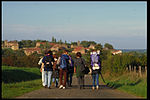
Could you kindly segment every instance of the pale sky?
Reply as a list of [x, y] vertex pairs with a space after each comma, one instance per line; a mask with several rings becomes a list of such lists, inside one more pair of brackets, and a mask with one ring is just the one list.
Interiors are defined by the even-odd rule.
[[106, 43], [112, 44], [114, 48], [119, 49], [147, 49], [147, 1], [131, 1], [133, 2], [126, 1], [122, 2], [116, 1], [107, 2], [97, 1], [93, 2], [87, 1], [78, 2], [68, 1], [54, 1], [45, 2], [39, 1], [32, 2], [26, 1], [17, 1], [13, 2], [9, 1], [3, 1], [2, 4], [2, 40], [19, 40], [17, 41], [24, 40], [36, 40], [38, 39], [51, 41], [53, 35], [57, 40], [62, 39], [63, 43], [66, 39], [67, 42], [77, 42], [78, 40], [82, 41], [85, 40], [90, 41], [94, 41], [103, 45]]

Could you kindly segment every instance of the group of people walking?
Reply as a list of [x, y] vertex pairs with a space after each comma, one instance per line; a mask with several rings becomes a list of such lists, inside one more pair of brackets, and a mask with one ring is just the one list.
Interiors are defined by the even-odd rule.
[[[66, 85], [68, 85], [68, 87], [72, 87], [72, 78], [74, 73], [76, 73], [76, 76], [78, 81], [78, 85], [79, 89], [84, 89], [84, 78], [85, 72], [84, 74], [83, 69], [87, 66], [84, 58], [82, 58], [82, 56], [81, 52], [77, 52], [76, 55], [76, 56], [73, 60], [71, 56], [72, 55], [69, 55], [67, 50], [64, 50], [62, 54], [53, 54], [53, 52], [49, 50], [45, 52], [45, 56], [41, 58], [38, 64], [40, 65], [41, 63], [42, 81], [42, 85], [46, 88], [51, 88], [51, 85], [55, 85], [55, 87], [57, 87], [61, 89], [66, 89]], [[91, 67], [90, 67], [92, 74], [93, 84], [92, 89], [98, 89], [99, 87], [99, 74], [101, 69], [100, 56], [100, 52], [97, 52], [95, 49], [90, 55]], [[96, 82], [96, 87], [95, 84], [95, 80]]]

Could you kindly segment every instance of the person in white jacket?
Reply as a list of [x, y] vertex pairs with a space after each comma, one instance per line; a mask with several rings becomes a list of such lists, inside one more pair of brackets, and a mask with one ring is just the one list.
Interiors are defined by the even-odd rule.
[[[44, 68], [41, 69], [42, 77], [42, 85], [45, 86], [44, 81], [45, 77], [44, 79]], [[40, 57], [40, 61], [39, 59], [38, 65], [42, 66], [40, 65], [42, 65], [42, 61], [43, 57]]]

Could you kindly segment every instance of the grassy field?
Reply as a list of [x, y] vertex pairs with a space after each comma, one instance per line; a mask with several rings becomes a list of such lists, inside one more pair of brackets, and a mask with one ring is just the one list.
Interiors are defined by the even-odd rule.
[[41, 82], [41, 74], [39, 69], [37, 68], [24, 68], [20, 67], [22, 68], [14, 67], [2, 66], [2, 98], [14, 98], [23, 94], [34, 90], [39, 89], [42, 87]]
[[109, 86], [115, 89], [117, 89], [121, 91], [127, 92], [127, 93], [142, 97], [147, 98], [147, 78], [146, 76], [142, 77], [141, 78], [135, 75], [127, 73], [126, 73], [122, 75], [117, 77], [116, 76], [112, 77], [108, 76], [109, 77], [105, 76], [104, 75], [105, 79], [105, 80], [108, 85]]

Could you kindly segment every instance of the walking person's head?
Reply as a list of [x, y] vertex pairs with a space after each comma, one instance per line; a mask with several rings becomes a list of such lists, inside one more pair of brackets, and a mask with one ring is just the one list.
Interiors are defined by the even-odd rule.
[[69, 53], [67, 52], [69, 51], [65, 50], [64, 49], [63, 54], [67, 54], [66, 55]]
[[80, 57], [81, 59], [82, 55], [81, 52], [77, 52], [76, 55], [76, 57]]
[[52, 55], [53, 54], [51, 50], [46, 50], [45, 53], [47, 55]]

